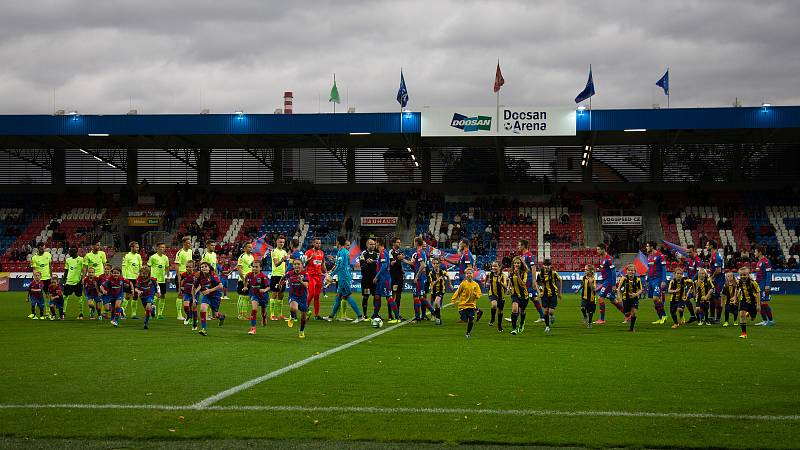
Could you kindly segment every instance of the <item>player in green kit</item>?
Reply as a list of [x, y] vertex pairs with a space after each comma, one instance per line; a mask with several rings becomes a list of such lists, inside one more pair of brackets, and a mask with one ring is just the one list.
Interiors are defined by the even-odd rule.
[[286, 273], [286, 269], [289, 259], [289, 255], [285, 248], [285, 237], [279, 236], [276, 240], [276, 246], [271, 252], [270, 257], [272, 265], [271, 267], [270, 288], [273, 295], [269, 302], [271, 320], [282, 320], [286, 318], [283, 314], [282, 303], [284, 288], [280, 283]]
[[193, 252], [191, 246], [191, 238], [187, 236], [182, 239], [182, 248], [175, 254], [175, 267], [177, 279], [176, 288], [178, 292], [176, 300], [177, 318], [179, 321], [183, 320], [184, 324], [188, 324], [189, 317], [184, 318], [182, 313], [183, 311], [183, 300], [181, 296], [180, 288], [182, 284], [181, 278], [181, 274], [186, 272], [186, 263], [193, 259]]
[[66, 312], [68, 301], [71, 296], [75, 295], [80, 305], [80, 312], [77, 319], [81, 320], [85, 317], [83, 313], [84, 307], [84, 303], [80, 300], [83, 294], [82, 283], [82, 279], [85, 272], [84, 259], [78, 255], [78, 251], [77, 247], [70, 247], [65, 263], [65, 284], [63, 292], [64, 298], [64, 309]]
[[166, 248], [166, 244], [163, 242], [156, 244], [156, 252], [148, 260], [147, 265], [150, 269], [150, 276], [156, 279], [160, 289], [156, 291], [156, 313], [150, 316], [157, 316], [157, 320], [164, 320], [164, 312], [166, 292], [166, 273], [169, 267], [169, 258], [165, 254]]
[[136, 298], [133, 287], [139, 275], [142, 265], [142, 259], [139, 250], [139, 243], [136, 241], [131, 241], [129, 245], [130, 251], [123, 256], [122, 267], [122, 277], [126, 280], [124, 284], [125, 302], [123, 309], [123, 313], [130, 303], [131, 309], [132, 319], [137, 319], [138, 306], [136, 301], [130, 301]]
[[52, 264], [52, 254], [46, 250], [45, 243], [40, 241], [36, 246], [36, 253], [31, 258], [30, 263], [31, 261], [32, 272], [40, 271], [43, 290], [46, 300], [50, 300], [49, 293], [49, 287], [51, 282]]
[[212, 268], [216, 268], [218, 264], [218, 260], [217, 255], [215, 251], [216, 247], [216, 243], [212, 240], [208, 240], [206, 244], [205, 250], [201, 259], [201, 263], [206, 262], [210, 264]]
[[89, 252], [83, 257], [84, 261], [84, 265], [87, 269], [90, 268], [94, 269], [94, 273], [97, 278], [104, 274], [104, 267], [107, 262], [106, 253], [102, 250], [100, 241], [96, 241]]
[[241, 321], [248, 317], [250, 310], [250, 301], [244, 281], [248, 274], [252, 272], [252, 266], [254, 258], [252, 254], [252, 243], [248, 242], [243, 245], [243, 253], [238, 257], [236, 269], [239, 275], [237, 286], [237, 304], [238, 316]]

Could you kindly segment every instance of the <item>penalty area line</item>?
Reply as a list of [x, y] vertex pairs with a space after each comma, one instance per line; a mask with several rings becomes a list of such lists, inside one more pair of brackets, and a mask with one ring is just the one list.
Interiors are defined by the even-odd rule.
[[371, 414], [432, 414], [483, 415], [551, 417], [589, 417], [702, 419], [772, 421], [785, 422], [800, 421], [800, 415], [747, 415], [703, 413], [625, 411], [598, 411], [584, 410], [570, 411], [554, 410], [463, 408], [413, 408], [391, 407], [305, 406], [282, 405], [222, 406], [172, 405], [120, 404], [0, 404], [0, 409], [51, 409], [138, 410], [183, 411], [255, 412], [342, 413]]

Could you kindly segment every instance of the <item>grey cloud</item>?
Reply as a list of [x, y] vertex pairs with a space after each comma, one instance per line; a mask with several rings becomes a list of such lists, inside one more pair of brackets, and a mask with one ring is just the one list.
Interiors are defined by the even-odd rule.
[[219, 113], [241, 108], [249, 112], [269, 112], [280, 106], [283, 90], [295, 91], [295, 112], [331, 111], [327, 98], [335, 71], [342, 98], [361, 111], [393, 111], [400, 67], [405, 71], [413, 110], [426, 105], [493, 105], [491, 88], [498, 57], [507, 82], [500, 95], [504, 104], [569, 105], [585, 82], [589, 63], [593, 64], [597, 93], [593, 105], [602, 108], [648, 107], [665, 101], [654, 84], [668, 65], [671, 69], [672, 106], [727, 106], [737, 96], [752, 105], [767, 100], [775, 104], [800, 104], [797, 73], [800, 69], [800, 3], [792, 1], [751, 2], [714, 0], [661, 2], [621, 1], [524, 1], [510, 2], [446, 1], [379, 2], [353, 1], [301, 2], [249, 1], [217, 2], [98, 1], [5, 2], [0, 27], [0, 113], [51, 113], [53, 88], [57, 107], [88, 113], [123, 113], [130, 104], [146, 113], [197, 112], [201, 105]]

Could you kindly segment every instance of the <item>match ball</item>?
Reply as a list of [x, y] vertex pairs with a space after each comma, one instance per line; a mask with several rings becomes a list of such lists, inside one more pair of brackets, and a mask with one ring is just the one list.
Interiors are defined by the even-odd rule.
[[378, 317], [372, 319], [371, 324], [373, 328], [381, 328], [383, 325], [383, 321]]

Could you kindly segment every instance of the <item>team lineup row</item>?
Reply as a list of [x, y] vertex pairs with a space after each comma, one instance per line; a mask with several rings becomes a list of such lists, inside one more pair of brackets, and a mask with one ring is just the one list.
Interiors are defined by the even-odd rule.
[[[387, 249], [381, 239], [370, 239], [360, 257], [362, 301], [361, 310], [351, 296], [352, 270], [347, 240], [340, 236], [333, 269], [327, 270], [319, 239], [315, 239], [310, 250], [301, 253], [297, 241], [291, 243], [291, 252], [284, 250], [285, 239], [279, 238], [269, 256], [272, 264], [271, 279], [262, 272], [261, 261], [254, 258], [251, 244], [247, 243], [237, 261], [239, 318], [250, 315], [250, 334], [256, 334], [258, 309], [261, 308], [262, 326], [267, 324], [267, 306], [272, 320], [282, 319], [283, 295], [288, 287], [290, 315], [287, 320], [290, 327], [299, 321], [300, 334], [303, 338], [309, 306], [314, 305], [314, 318], [319, 320], [319, 298], [323, 285], [336, 283], [336, 302], [327, 320], [332, 320], [345, 300], [357, 315], [355, 323], [365, 320], [369, 298], [373, 298], [373, 326], [382, 326], [380, 311], [383, 297], [387, 300], [390, 324], [404, 320], [398, 312], [403, 279], [395, 276], [405, 257], [402, 253]], [[732, 273], [722, 274], [716, 259], [721, 258], [711, 242], [711, 266], [706, 270], [693, 248], [684, 262], [689, 276], [683, 277], [683, 267], [676, 267], [673, 280], [666, 284], [666, 261], [653, 244], [648, 244], [648, 271], [645, 286], [632, 265], [627, 267], [625, 275], [618, 279], [613, 263], [603, 244], [598, 245], [600, 280], [595, 280], [594, 267], [587, 265], [580, 289], [581, 311], [588, 326], [605, 323], [605, 302], [609, 301], [624, 314], [630, 330], [634, 331], [639, 299], [645, 295], [652, 299], [659, 318], [653, 324], [663, 324], [666, 319], [665, 306], [667, 293], [674, 329], [685, 323], [711, 324], [719, 322], [724, 306], [726, 327], [731, 314], [738, 320], [745, 338], [747, 319], [755, 319], [761, 305], [762, 325], [773, 325], [769, 303], [769, 286], [763, 285], [765, 277], [752, 279], [747, 268], [741, 268], [738, 281]], [[98, 242], [81, 258], [73, 247], [67, 260], [63, 288], [51, 274], [49, 254], [41, 244], [31, 259], [35, 274], [29, 290], [32, 318], [44, 318], [44, 299], [49, 297], [51, 319], [64, 318], [65, 297], [85, 295], [91, 318], [110, 319], [116, 327], [125, 315], [125, 306], [130, 302], [133, 318], [137, 318], [137, 299], [145, 309], [145, 329], [149, 326], [149, 318], [163, 315], [169, 259], [164, 253], [167, 246], [160, 243], [146, 265], [142, 264], [138, 243], [132, 242], [120, 268], [112, 268], [107, 262]], [[496, 261], [482, 281], [491, 302], [491, 325], [497, 322], [498, 331], [503, 331], [503, 314], [507, 296], [512, 300], [511, 335], [524, 331], [527, 305], [532, 301], [548, 333], [562, 292], [561, 278], [547, 259], [538, 273], [526, 241], [520, 240], [517, 253], [507, 274]], [[226, 285], [216, 271], [218, 267], [214, 251], [205, 251], [196, 272], [189, 241], [185, 239], [175, 258], [178, 317], [196, 330], [199, 314], [201, 335], [207, 333], [208, 308], [221, 325], [226, 317], [219, 311]], [[414, 321], [428, 320], [428, 312], [440, 326], [442, 302], [448, 287], [452, 290], [452, 284], [443, 260], [419, 238], [415, 238], [415, 251], [409, 264], [414, 268]], [[476, 305], [482, 293], [467, 242], [461, 242], [457, 263], [462, 282], [453, 294], [450, 302], [457, 304], [461, 321], [467, 323], [467, 337], [483, 312]], [[600, 319], [592, 322], [599, 302]], [[758, 271], [769, 270], [767, 260], [764, 268], [759, 261]], [[762, 248], [755, 253], [765, 260]], [[685, 322], [684, 311], [692, 316]]]

